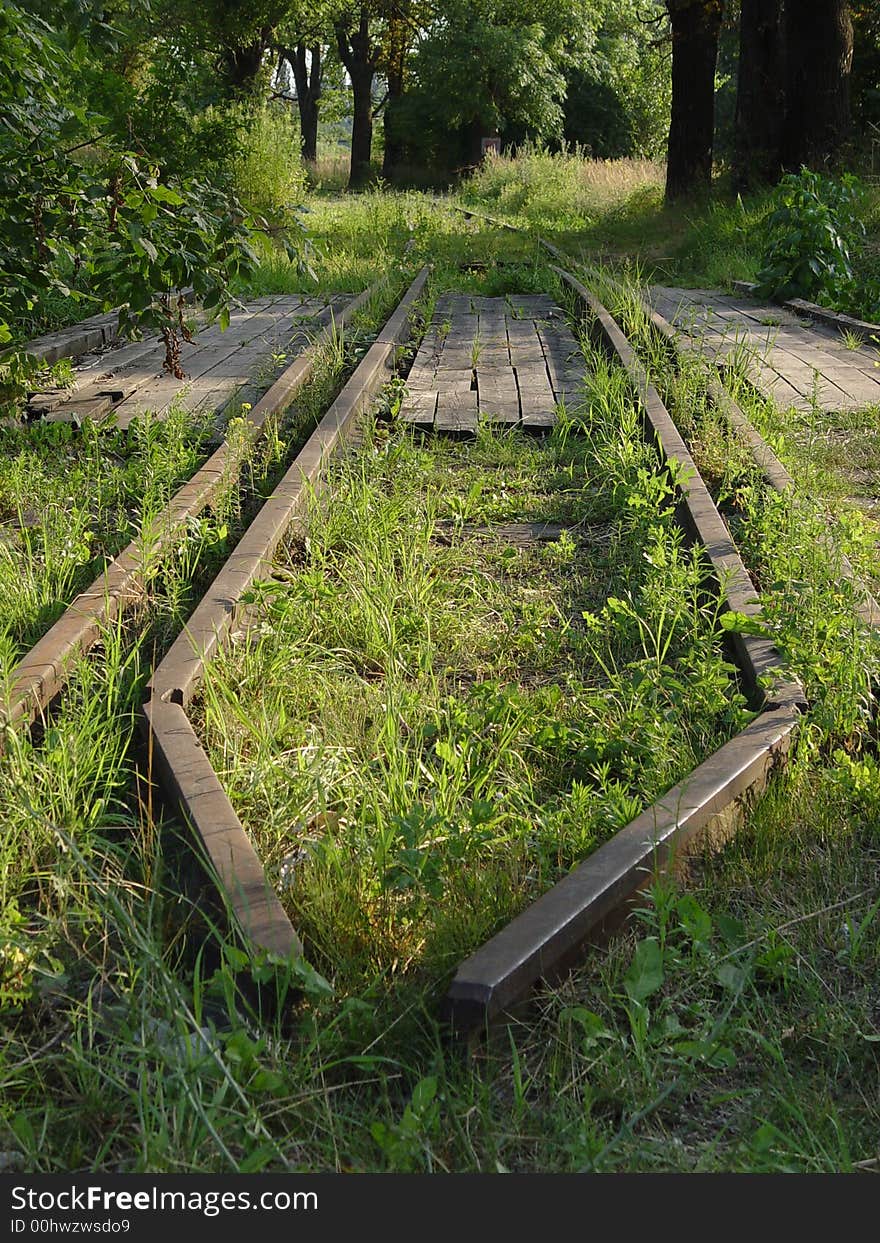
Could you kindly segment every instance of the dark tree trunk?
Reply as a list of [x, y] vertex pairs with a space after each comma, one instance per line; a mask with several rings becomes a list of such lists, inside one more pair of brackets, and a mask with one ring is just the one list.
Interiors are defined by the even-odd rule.
[[387, 81], [388, 90], [383, 119], [384, 138], [383, 177], [391, 181], [395, 168], [402, 162], [403, 146], [399, 135], [397, 110], [403, 94], [405, 61], [407, 48], [406, 28], [401, 16], [397, 14], [389, 20]]
[[349, 185], [352, 189], [361, 187], [368, 181], [371, 168], [373, 125], [372, 92], [373, 71], [363, 69], [351, 73], [353, 96], [353, 120], [351, 142], [351, 155]]
[[723, 12], [723, 0], [666, 0], [672, 31], [672, 106], [667, 161], [666, 200], [671, 201], [709, 188], [711, 181], [714, 123], [714, 86], [719, 34]]
[[786, 69], [786, 107], [782, 149], [783, 164], [787, 169], [796, 170], [802, 165], [821, 167], [835, 160], [848, 136], [850, 124], [850, 96], [849, 87], [853, 48], [853, 29], [847, 0], [785, 0]]
[[311, 58], [310, 64], [307, 57], [308, 48], [300, 43], [296, 48], [283, 54], [292, 66], [296, 91], [300, 122], [302, 158], [306, 162], [314, 163], [317, 158], [317, 144], [319, 109], [322, 87], [322, 55], [320, 45], [310, 48]]
[[369, 178], [371, 163], [373, 119], [372, 86], [377, 64], [377, 51], [371, 47], [369, 27], [369, 15], [366, 7], [361, 7], [357, 30], [349, 31], [343, 26], [337, 26], [336, 31], [340, 58], [351, 79], [353, 98], [353, 118], [349, 188], [354, 190], [364, 185]]
[[741, 0], [740, 49], [737, 87], [733, 168], [734, 185], [737, 190], [746, 190], [758, 184], [776, 182], [781, 172], [781, 147], [785, 103], [781, 0]]
[[271, 28], [265, 26], [254, 41], [246, 46], [226, 46], [221, 53], [226, 87], [232, 92], [239, 93], [247, 92], [253, 89], [263, 64], [264, 56], [271, 43], [273, 32]]

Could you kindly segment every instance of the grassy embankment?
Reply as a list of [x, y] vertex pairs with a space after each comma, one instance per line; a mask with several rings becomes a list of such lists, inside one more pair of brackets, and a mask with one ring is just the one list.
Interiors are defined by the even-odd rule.
[[[754, 280], [760, 268], [768, 231], [765, 218], [770, 208], [769, 191], [741, 197], [732, 194], [725, 180], [718, 180], [706, 200], [663, 205], [664, 166], [644, 160], [591, 161], [534, 150], [490, 161], [458, 189], [461, 201], [542, 235], [574, 255], [637, 260], [650, 281], [688, 287], [727, 288], [732, 280]], [[868, 186], [859, 209], [868, 233], [865, 253], [874, 267], [880, 268], [880, 191]]]

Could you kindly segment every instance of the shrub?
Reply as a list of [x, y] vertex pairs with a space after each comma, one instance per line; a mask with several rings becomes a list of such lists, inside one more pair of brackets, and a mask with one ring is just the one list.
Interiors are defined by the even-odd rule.
[[855, 177], [845, 174], [839, 181], [802, 167], [799, 173], [785, 175], [774, 193], [771, 211], [766, 221], [769, 235], [758, 277], [759, 293], [783, 300], [794, 297], [821, 299], [833, 305], [853, 293], [854, 274], [853, 261], [864, 241], [865, 229], [859, 213], [864, 189]]
[[306, 176], [302, 163], [297, 133], [287, 108], [270, 104], [240, 117], [241, 136], [232, 166], [235, 189], [242, 203], [251, 214], [264, 217], [271, 223], [284, 223], [291, 209], [301, 204], [306, 190]]

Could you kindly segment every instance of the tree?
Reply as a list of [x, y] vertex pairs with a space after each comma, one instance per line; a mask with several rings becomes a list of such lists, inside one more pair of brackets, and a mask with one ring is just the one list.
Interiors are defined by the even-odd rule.
[[227, 96], [254, 96], [261, 77], [269, 70], [268, 54], [276, 39], [276, 32], [283, 23], [306, 21], [306, 0], [253, 0], [245, 6], [238, 0], [159, 0], [158, 13], [162, 28], [176, 33], [185, 47], [194, 47], [211, 55], [215, 61], [222, 93]]
[[332, 19], [332, 0], [314, 0], [308, 6], [301, 4], [294, 7], [276, 31], [274, 45], [279, 65], [289, 64], [293, 77], [300, 124], [301, 153], [304, 161], [314, 163], [317, 157], [319, 110], [324, 91], [327, 53], [334, 34]]
[[672, 36], [672, 103], [667, 155], [666, 200], [671, 201], [709, 188], [711, 181], [714, 131], [714, 89], [719, 36], [723, 14], [723, 0], [665, 0]]
[[596, 156], [609, 159], [621, 156], [655, 157], [664, 153], [669, 129], [670, 84], [668, 44], [657, 38], [653, 23], [644, 20], [646, 8], [644, 0], [590, 0], [587, 31], [573, 46], [565, 72], [567, 84], [564, 105], [566, 141], [579, 143]]
[[835, 160], [850, 132], [850, 78], [853, 54], [853, 28], [847, 0], [785, 0], [786, 76], [786, 104], [782, 143], [782, 159], [786, 169], [795, 170], [804, 165], [818, 169]]
[[781, 171], [780, 156], [785, 102], [782, 9], [781, 0], [741, 0], [739, 65], [738, 65], [733, 167], [734, 183], [738, 190], [746, 190], [758, 183], [776, 182]]
[[279, 60], [290, 65], [293, 76], [299, 115], [302, 157], [305, 162], [314, 163], [317, 158], [317, 148], [319, 109], [323, 86], [324, 62], [324, 46], [315, 39], [310, 45], [303, 41], [297, 42], [295, 47], [279, 46]]
[[228, 323], [231, 283], [250, 274], [258, 258], [249, 245], [252, 224], [231, 190], [190, 176], [163, 181], [151, 156], [132, 133], [119, 133], [111, 118], [97, 113], [83, 90], [94, 78], [96, 48], [110, 47], [104, 22], [88, 23], [82, 31], [56, 32], [22, 5], [0, 0], [0, 96], [4, 101], [4, 124], [0, 129], [0, 158], [4, 171], [0, 195], [0, 348], [0, 388], [12, 393], [25, 380], [31, 364], [12, 343], [23, 336], [22, 326], [53, 293], [88, 310], [122, 304], [121, 323], [125, 330], [158, 332], [166, 342], [166, 366], [177, 374], [178, 333], [187, 333], [176, 289], [192, 283], [205, 308]]
[[433, 148], [438, 158], [475, 165], [482, 159], [481, 137], [513, 129], [545, 139], [562, 139], [562, 101], [566, 89], [565, 70], [585, 40], [587, 6], [580, 0], [562, 0], [552, 8], [535, 0], [451, 0], [421, 38], [412, 60], [413, 87], [406, 93], [405, 126], [411, 142], [417, 133], [419, 142]]
[[372, 149], [373, 125], [373, 84], [381, 53], [380, 43], [371, 27], [371, 20], [375, 15], [369, 4], [363, 3], [350, 8], [344, 8], [335, 22], [336, 43], [339, 56], [351, 80], [353, 108], [349, 189], [355, 189], [363, 185], [369, 177]]
[[405, 0], [391, 6], [388, 22], [386, 45], [383, 65], [387, 86], [383, 117], [384, 138], [383, 175], [389, 181], [401, 161], [403, 148], [399, 132], [398, 108], [404, 91], [405, 73], [407, 58], [413, 33], [411, 5]]

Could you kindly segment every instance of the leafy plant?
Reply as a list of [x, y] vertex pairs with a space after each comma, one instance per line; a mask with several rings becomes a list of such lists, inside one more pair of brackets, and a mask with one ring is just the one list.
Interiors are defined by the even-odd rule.
[[865, 229], [858, 212], [862, 189], [858, 179], [846, 173], [839, 181], [803, 167], [800, 172], [787, 174], [779, 184], [773, 198], [773, 209], [767, 218], [769, 237], [758, 276], [759, 295], [781, 298], [837, 298], [842, 286], [853, 282], [853, 260], [865, 235]]
[[[70, 46], [42, 20], [7, 0], [0, 0], [0, 90], [6, 109], [0, 136], [0, 157], [4, 170], [0, 217], [0, 395], [15, 398], [39, 366], [18, 346], [26, 321], [40, 318], [40, 308], [49, 298], [105, 310], [123, 303], [121, 326], [129, 335], [156, 331], [166, 343], [165, 369], [182, 379], [178, 355], [181, 336], [190, 338], [178, 291], [190, 284], [211, 315], [228, 324], [233, 285], [250, 277], [259, 262], [250, 244], [253, 233], [270, 229], [265, 219], [249, 216], [229, 188], [188, 177], [163, 180], [156, 162], [128, 149], [130, 140], [121, 141], [109, 119], [77, 101], [77, 84], [88, 52], [77, 42]], [[291, 258], [299, 253], [286, 231], [281, 236]]]

